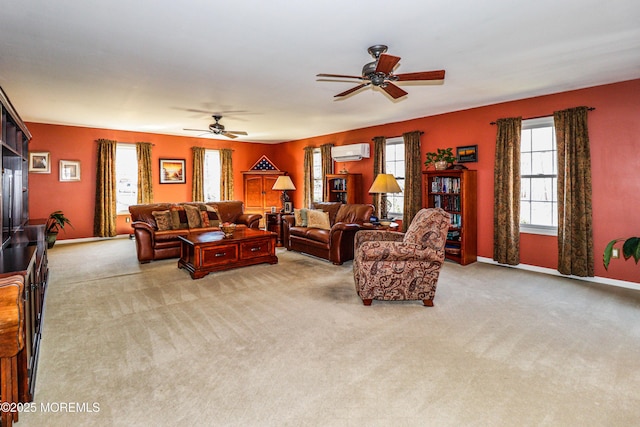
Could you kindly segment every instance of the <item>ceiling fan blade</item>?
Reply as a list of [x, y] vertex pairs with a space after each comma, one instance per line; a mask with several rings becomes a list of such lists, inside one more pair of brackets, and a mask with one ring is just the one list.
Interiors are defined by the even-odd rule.
[[185, 128], [182, 130], [186, 131], [190, 131], [207, 132], [211, 132], [210, 130], [196, 129]]
[[248, 133], [244, 131], [224, 131], [227, 133], [238, 135], [248, 135]]
[[316, 77], [322, 77], [341, 78], [345, 78], [358, 79], [362, 80], [364, 78], [361, 76], [341, 75], [339, 74], [326, 74], [320, 73], [322, 74], [317, 74]]
[[381, 86], [383, 90], [389, 94], [389, 95], [395, 99], [399, 98], [408, 94], [409, 93], [405, 91], [392, 83], [388, 82], [385, 87]]
[[360, 89], [369, 85], [371, 83], [363, 83], [363, 84], [356, 86], [348, 90], [338, 94], [333, 97], [340, 97], [348, 95]]
[[233, 139], [237, 138], [237, 136], [229, 132], [225, 132], [227, 131], [223, 132], [222, 131], [222, 136], [223, 135], [229, 138]]
[[380, 72], [386, 74], [390, 74], [401, 58], [399, 57], [385, 54], [381, 54], [378, 60], [375, 72]]
[[430, 80], [443, 80], [445, 77], [445, 70], [439, 70], [435, 71], [419, 72], [398, 74], [394, 75], [396, 81], [407, 81]]

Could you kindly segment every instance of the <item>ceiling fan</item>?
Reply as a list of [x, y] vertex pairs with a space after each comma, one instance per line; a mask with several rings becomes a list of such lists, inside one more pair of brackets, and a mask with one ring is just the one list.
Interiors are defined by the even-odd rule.
[[362, 84], [334, 96], [335, 97], [343, 97], [369, 85], [378, 86], [393, 98], [396, 99], [409, 94], [392, 82], [413, 81], [422, 81], [443, 80], [446, 72], [442, 70], [398, 74], [394, 74], [393, 70], [400, 60], [400, 57], [385, 54], [387, 47], [386, 45], [373, 45], [367, 51], [374, 57], [375, 61], [365, 64], [362, 70], [362, 76], [357, 76], [333, 74], [317, 74], [317, 77], [325, 77], [341, 79], [347, 78], [361, 80]]
[[199, 129], [182, 129], [186, 131], [191, 131], [208, 132], [217, 135], [222, 135], [234, 139], [238, 137], [238, 135], [248, 135], [247, 132], [241, 131], [226, 131], [224, 125], [220, 124], [219, 121], [222, 117], [222, 116], [218, 114], [211, 115], [215, 119], [215, 123], [210, 124], [207, 130]]

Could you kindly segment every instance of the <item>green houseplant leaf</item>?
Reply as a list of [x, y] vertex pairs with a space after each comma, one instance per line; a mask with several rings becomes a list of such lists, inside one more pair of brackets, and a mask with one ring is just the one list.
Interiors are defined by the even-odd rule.
[[605, 248], [603, 255], [603, 261], [604, 265], [607, 270], [611, 260], [615, 244], [620, 241], [624, 241], [622, 249], [624, 259], [627, 260], [632, 257], [634, 258], [636, 265], [640, 260], [640, 237], [631, 237], [627, 239], [622, 238], [613, 240], [609, 242]]
[[438, 148], [436, 152], [427, 152], [426, 157], [425, 166], [428, 167], [432, 164], [441, 161], [446, 161], [447, 163], [451, 163], [455, 162], [456, 158], [453, 154], [451, 147], [443, 149]]
[[73, 228], [73, 226], [70, 222], [68, 218], [65, 217], [62, 211], [58, 210], [51, 213], [47, 221], [46, 228], [46, 233], [57, 233], [60, 229], [64, 230], [65, 226], [67, 224]]

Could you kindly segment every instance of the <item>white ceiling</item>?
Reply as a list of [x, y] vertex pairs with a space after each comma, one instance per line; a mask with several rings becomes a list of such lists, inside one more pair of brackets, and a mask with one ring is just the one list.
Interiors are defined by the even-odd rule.
[[[223, 113], [226, 130], [244, 130], [250, 134], [237, 140], [256, 142], [279, 142], [387, 123], [517, 99], [626, 80], [640, 78], [640, 2], [636, 0], [484, 0], [428, 1], [408, 0], [381, 1], [199, 0], [66, 0], [4, 0], [0, 6], [0, 83], [25, 121], [193, 136], [200, 135], [182, 128], [205, 129], [212, 120], [209, 113]], [[363, 65], [372, 60], [366, 49], [373, 44], [388, 44], [390, 54], [402, 57], [396, 73], [446, 69], [446, 78], [443, 85], [400, 85], [409, 95], [394, 101], [378, 88], [367, 88], [339, 101], [332, 96], [353, 86], [358, 82], [317, 82], [316, 73], [359, 74]]]

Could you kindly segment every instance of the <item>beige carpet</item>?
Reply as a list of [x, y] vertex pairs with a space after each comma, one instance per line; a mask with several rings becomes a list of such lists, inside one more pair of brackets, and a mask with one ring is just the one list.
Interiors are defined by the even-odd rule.
[[[172, 259], [138, 266], [133, 240], [118, 239], [95, 243], [58, 245], [50, 251], [50, 276], [35, 401], [37, 412], [21, 414], [18, 426], [590, 426], [631, 426], [640, 424], [640, 292], [478, 263], [464, 267], [448, 262], [443, 268], [433, 309], [416, 302], [374, 302], [371, 307], [364, 307], [354, 291], [351, 262], [341, 266], [278, 249], [280, 262], [215, 273], [194, 282]], [[88, 407], [99, 412], [68, 412], [66, 405], [76, 410]]]

